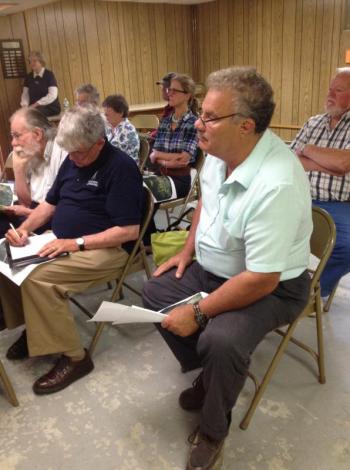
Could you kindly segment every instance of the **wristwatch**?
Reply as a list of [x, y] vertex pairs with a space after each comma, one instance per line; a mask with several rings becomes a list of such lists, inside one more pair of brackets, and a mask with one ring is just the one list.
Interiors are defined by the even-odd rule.
[[75, 242], [76, 242], [78, 246], [80, 251], [84, 251], [85, 249], [85, 242], [84, 238], [80, 237], [76, 239], [75, 238]]
[[201, 329], [205, 329], [209, 320], [208, 316], [201, 312], [198, 301], [197, 302], [193, 304], [193, 305], [195, 320]]

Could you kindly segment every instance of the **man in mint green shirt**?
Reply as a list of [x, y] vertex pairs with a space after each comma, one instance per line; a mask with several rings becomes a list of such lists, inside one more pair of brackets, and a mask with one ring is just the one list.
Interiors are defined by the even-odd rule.
[[210, 294], [197, 304], [181, 306], [172, 310], [159, 327], [160, 332], [185, 371], [200, 367], [204, 368], [192, 387], [181, 393], [179, 400], [180, 406], [187, 410], [200, 410], [200, 424], [194, 435], [186, 470], [205, 470], [213, 468], [229, 430], [232, 409], [245, 382], [252, 352], [268, 332], [295, 319], [307, 302], [310, 281], [307, 271], [310, 252], [309, 243], [312, 230], [311, 203], [308, 181], [301, 165], [283, 142], [267, 129], [274, 110], [273, 93], [270, 85], [253, 68], [231, 68], [212, 73], [208, 79], [208, 91], [202, 106], [203, 113], [196, 123], [201, 150], [208, 153], [201, 177], [202, 197], [194, 215], [190, 233], [183, 250], [157, 269], [152, 280], [147, 283], [144, 290], [144, 305], [157, 310], [202, 290]]

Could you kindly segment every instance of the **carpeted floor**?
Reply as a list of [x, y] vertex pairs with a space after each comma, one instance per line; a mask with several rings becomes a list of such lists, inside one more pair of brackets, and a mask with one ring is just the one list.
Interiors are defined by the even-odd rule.
[[[17, 408], [11, 407], [0, 387], [0, 470], [96, 470], [184, 470], [188, 448], [187, 437], [196, 425], [199, 415], [184, 412], [177, 404], [178, 395], [196, 376], [196, 372], [182, 374], [177, 363], [152, 325], [128, 325], [106, 328], [94, 356], [95, 369], [92, 373], [61, 392], [48, 396], [35, 396], [31, 389], [33, 381], [48, 368], [54, 359], [44, 358], [12, 362], [5, 359], [6, 350], [19, 335], [19, 331], [0, 331], [0, 356], [14, 385], [20, 404]], [[350, 378], [349, 371], [350, 345], [349, 278], [345, 278], [339, 288], [330, 313], [324, 316], [327, 375], [327, 383], [323, 386], [318, 383], [311, 360], [291, 345], [248, 429], [242, 432], [238, 426], [251, 397], [253, 386], [248, 380], [234, 412], [230, 434], [226, 442], [222, 469], [230, 470], [348, 470], [350, 466]], [[254, 355], [252, 369], [258, 371], [263, 369], [270, 357], [277, 340], [272, 334], [259, 347]], [[86, 322], [86, 317], [77, 311], [76, 315], [84, 341], [87, 345], [95, 325]], [[314, 336], [314, 319], [306, 319], [299, 329], [300, 337], [312, 340]], [[88, 302], [96, 306], [107, 293], [104, 288], [89, 293]], [[125, 302], [136, 300], [127, 295]]]

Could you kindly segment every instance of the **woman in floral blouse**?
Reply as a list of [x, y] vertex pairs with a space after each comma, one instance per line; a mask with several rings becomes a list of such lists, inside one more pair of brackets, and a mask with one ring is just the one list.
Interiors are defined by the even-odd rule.
[[111, 95], [106, 98], [102, 104], [106, 118], [109, 124], [106, 129], [106, 137], [111, 144], [120, 149], [130, 156], [138, 163], [140, 143], [138, 134], [134, 126], [130, 122], [127, 117], [128, 116], [129, 108], [127, 101], [122, 95]]

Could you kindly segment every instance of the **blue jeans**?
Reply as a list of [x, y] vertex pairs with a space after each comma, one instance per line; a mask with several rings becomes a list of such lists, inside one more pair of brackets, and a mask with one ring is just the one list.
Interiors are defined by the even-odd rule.
[[338, 202], [332, 201], [328, 202], [318, 201], [313, 201], [313, 204], [327, 211], [332, 217], [335, 223], [337, 232], [335, 246], [321, 277], [321, 295], [324, 297], [329, 296], [333, 289], [337, 284], [341, 278], [343, 276], [350, 272], [350, 203], [346, 202]]

